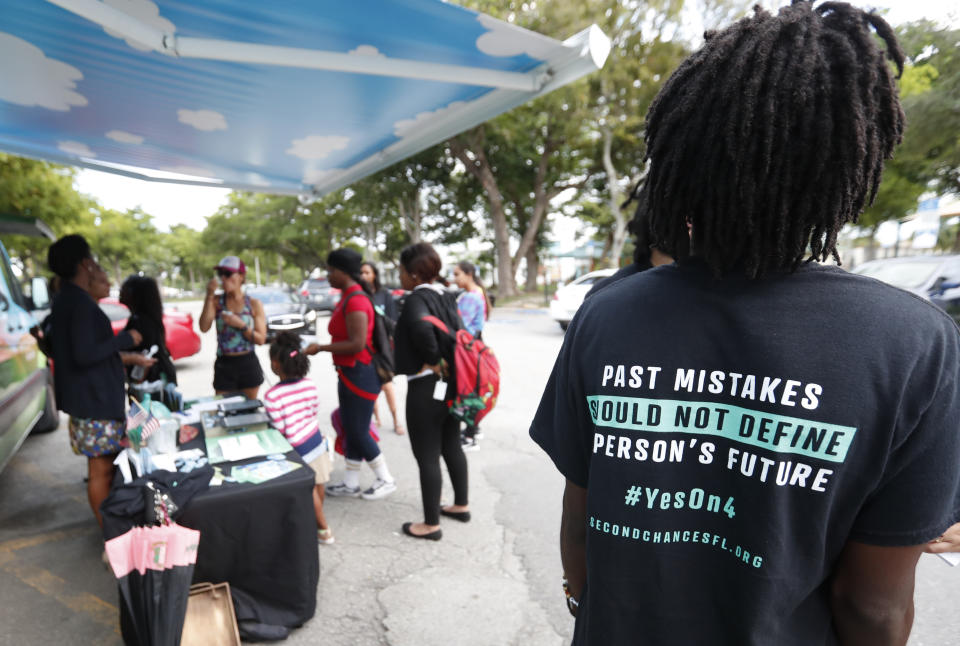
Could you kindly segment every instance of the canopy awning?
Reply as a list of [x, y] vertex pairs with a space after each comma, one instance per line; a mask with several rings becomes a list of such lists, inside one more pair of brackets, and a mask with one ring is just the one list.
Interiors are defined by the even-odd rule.
[[292, 194], [330, 192], [602, 67], [609, 52], [610, 41], [595, 25], [561, 42], [440, 0], [352, 0], [348, 2], [305, 0], [254, 3], [231, 0], [0, 0], [0, 149], [16, 154], [152, 180]]

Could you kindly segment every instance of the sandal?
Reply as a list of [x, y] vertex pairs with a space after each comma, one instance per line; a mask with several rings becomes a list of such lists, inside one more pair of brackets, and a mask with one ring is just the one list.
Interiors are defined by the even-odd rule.
[[328, 528], [326, 529], [318, 529], [317, 534], [318, 543], [327, 545], [332, 544], [336, 541], [335, 540], [331, 530]]

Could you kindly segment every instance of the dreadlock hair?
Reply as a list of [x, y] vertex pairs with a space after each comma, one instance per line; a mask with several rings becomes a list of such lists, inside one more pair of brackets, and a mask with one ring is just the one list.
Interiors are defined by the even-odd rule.
[[269, 352], [270, 360], [276, 360], [279, 364], [284, 379], [301, 379], [306, 376], [310, 368], [310, 361], [301, 349], [301, 336], [293, 331], [281, 331], [270, 345]]
[[627, 231], [634, 236], [635, 244], [633, 255], [633, 263], [645, 269], [652, 268], [651, 255], [651, 249], [656, 245], [650, 227], [650, 216], [647, 206], [647, 202], [641, 199], [645, 182], [642, 178], [636, 185], [625, 202], [620, 206], [623, 210], [634, 201], [638, 202], [633, 218], [627, 224]]
[[774, 16], [756, 6], [753, 14], [718, 32], [706, 32], [704, 46], [678, 66], [652, 104], [646, 118], [647, 158], [651, 164], [639, 202], [650, 212], [652, 232], [660, 248], [679, 260], [693, 254], [703, 257], [717, 277], [736, 270], [753, 279], [774, 271], [794, 271], [802, 262], [809, 245], [811, 260], [840, 259], [836, 251], [837, 236], [844, 223], [853, 222], [876, 195], [884, 163], [901, 139], [905, 121], [893, 75], [870, 31], [871, 26], [886, 45], [886, 53], [902, 74], [904, 55], [891, 28], [882, 18], [841, 2], [823, 2], [814, 9], [813, 2], [797, 0]]

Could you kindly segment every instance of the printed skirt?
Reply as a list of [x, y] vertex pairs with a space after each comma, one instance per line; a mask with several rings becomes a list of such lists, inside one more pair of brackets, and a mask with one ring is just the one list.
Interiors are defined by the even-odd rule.
[[119, 420], [108, 420], [81, 418], [70, 416], [68, 425], [71, 447], [75, 454], [90, 457], [112, 456], [121, 452], [124, 448], [126, 422]]

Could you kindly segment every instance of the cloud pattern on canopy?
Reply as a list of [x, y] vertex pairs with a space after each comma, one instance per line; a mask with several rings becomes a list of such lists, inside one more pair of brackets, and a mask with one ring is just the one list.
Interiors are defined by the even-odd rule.
[[361, 45], [348, 52], [349, 55], [360, 56], [383, 57], [385, 56], [375, 46], [369, 45]]
[[524, 54], [536, 59], [544, 59], [557, 51], [558, 44], [551, 39], [528, 31], [486, 15], [477, 15], [477, 19], [488, 31], [477, 38], [476, 45], [478, 50], [490, 56], [501, 57], [511, 57]]
[[0, 100], [28, 107], [38, 106], [52, 110], [64, 112], [75, 106], [87, 106], [88, 99], [76, 91], [77, 83], [84, 78], [79, 69], [63, 62], [48, 58], [41, 49], [15, 35], [0, 32]]
[[[251, 126], [263, 121], [256, 101], [247, 101], [259, 88], [245, 83], [226, 89], [237, 79], [230, 75], [171, 95], [174, 101], [195, 100], [204, 107], [176, 108], [176, 123], [160, 101], [130, 105], [119, 111], [102, 103], [108, 97], [118, 106], [120, 96], [90, 94], [90, 100], [102, 99], [84, 113], [92, 131], [52, 130], [46, 145], [68, 155], [90, 159], [96, 158], [98, 137], [104, 145], [100, 157], [106, 165], [149, 166], [159, 172], [202, 178], [226, 178], [231, 182], [262, 186], [288, 185], [295, 178], [309, 185], [326, 181], [398, 140], [412, 137], [452, 116], [489, 92], [472, 86], [428, 83], [386, 103], [374, 98], [371, 124], [358, 115], [339, 132], [290, 138], [290, 130], [307, 123], [296, 110], [297, 104], [288, 100], [294, 119], [278, 118], [245, 150]], [[196, 80], [210, 62], [168, 58], [149, 51], [147, 44], [124, 40], [141, 54], [131, 54], [129, 71], [146, 74], [142, 79], [115, 67], [115, 49], [104, 58], [75, 55], [84, 49], [65, 47], [53, 29], [31, 30], [32, 25], [44, 24], [42, 8], [36, 16], [27, 14], [16, 33], [33, 34], [41, 48], [15, 35], [0, 32], [0, 61], [18, 61], [16, 66], [0, 64], [0, 102], [64, 112], [91, 105], [82, 92], [89, 85], [101, 90], [105, 81], [117, 83], [115, 91], [124, 92], [154, 82], [148, 72], [155, 70], [171, 79]], [[397, 58], [428, 56], [465, 43], [461, 63], [515, 71], [528, 71], [559, 48], [558, 42], [459, 7], [443, 5], [442, 11], [456, 14], [452, 30], [418, 26], [440, 42], [439, 46], [415, 34], [407, 34], [401, 44], [425, 47], [419, 55], [398, 48], [393, 34], [385, 34], [382, 43], [368, 33], [341, 50], [353, 56], [384, 57], [384, 51]], [[174, 33], [180, 24], [199, 37], [244, 39], [215, 29], [230, 26], [215, 20], [220, 7], [198, 0], [193, 10], [176, 4], [165, 5], [164, 16], [152, 0], [102, 0], [106, 4], [164, 32]], [[94, 43], [96, 32], [122, 37], [82, 18], [72, 17], [77, 42]], [[350, 89], [362, 97], [376, 77], [361, 77]], [[239, 134], [234, 138], [206, 139], [210, 134], [235, 129]], [[270, 67], [267, 77], [294, 76], [288, 69]], [[151, 142], [137, 132], [145, 122], [150, 124]], [[190, 126], [196, 133], [170, 128], [177, 123]], [[301, 160], [294, 166], [283, 155]], [[242, 101], [220, 101], [225, 95]], [[452, 59], [435, 58], [436, 62], [456, 62]], [[432, 0], [411, 0], [429, 6]], [[47, 7], [47, 12], [63, 12], [59, 8]], [[7, 126], [0, 109], [0, 126]], [[517, 60], [500, 62], [485, 57]], [[95, 43], [86, 47], [97, 54]], [[137, 149], [128, 156], [121, 151]], [[323, 21], [331, 17], [320, 11]], [[125, 146], [107, 145], [108, 140]]]
[[404, 138], [416, 132], [421, 128], [432, 122], [442, 119], [455, 112], [468, 103], [461, 101], [455, 101], [436, 110], [420, 112], [413, 119], [406, 119], [395, 122], [394, 127], [394, 134], [399, 138]]
[[105, 136], [110, 139], [119, 143], [124, 143], [128, 144], [139, 145], [143, 143], [145, 139], [144, 137], [123, 131], [117, 130], [108, 131]]
[[227, 121], [223, 114], [212, 110], [203, 109], [199, 110], [181, 109], [177, 111], [178, 120], [182, 123], [192, 126], [198, 130], [204, 131], [227, 130]]
[[[175, 25], [169, 20], [159, 15], [159, 7], [149, 0], [103, 0], [104, 3], [140, 21], [166, 33], [175, 33]], [[125, 42], [131, 47], [140, 51], [150, 51], [153, 46], [125, 37]], [[122, 34], [113, 30], [104, 28], [105, 32], [117, 38], [123, 38]]]
[[348, 137], [337, 135], [311, 135], [304, 138], [293, 140], [291, 146], [285, 153], [310, 161], [320, 160], [327, 157], [332, 153], [341, 150], [346, 149], [350, 141]]
[[65, 153], [83, 158], [95, 158], [96, 155], [85, 143], [67, 140], [67, 141], [58, 141], [58, 148]]

